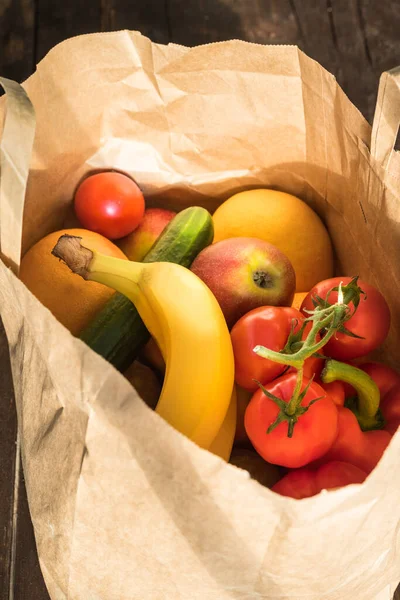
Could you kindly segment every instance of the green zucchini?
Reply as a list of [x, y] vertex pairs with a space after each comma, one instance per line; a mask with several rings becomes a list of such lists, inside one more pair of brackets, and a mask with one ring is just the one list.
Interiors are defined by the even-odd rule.
[[[137, 357], [140, 351], [150, 338], [150, 335], [133, 303], [125, 296], [117, 292], [110, 299], [94, 319], [81, 333], [79, 337], [91, 348], [112, 364], [121, 372], [125, 371]], [[212, 243], [214, 233], [212, 217], [208, 211], [201, 207], [194, 206], [183, 210], [174, 216], [144, 258], [142, 262], [170, 262], [180, 264], [188, 268], [201, 250]]]

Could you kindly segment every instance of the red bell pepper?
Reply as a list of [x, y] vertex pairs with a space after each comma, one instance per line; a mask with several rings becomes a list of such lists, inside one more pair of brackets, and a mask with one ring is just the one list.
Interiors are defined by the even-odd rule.
[[362, 431], [356, 417], [350, 409], [343, 407], [337, 407], [338, 417], [338, 426], [336, 438], [329, 450], [317, 463], [320, 464], [331, 461], [343, 461], [355, 465], [369, 474], [375, 467], [378, 463], [391, 439], [391, 435], [385, 430]]
[[328, 359], [322, 372], [321, 379], [324, 384], [339, 380], [351, 384], [357, 392], [357, 405], [351, 410], [345, 407], [338, 407], [338, 433], [333, 445], [319, 463], [334, 460], [349, 462], [369, 473], [373, 470], [379, 461], [384, 451], [390, 442], [391, 436], [389, 432], [382, 430], [383, 423], [380, 417], [379, 408], [380, 396], [378, 386], [367, 373], [356, 367], [330, 359]]
[[385, 423], [383, 428], [392, 435], [394, 435], [400, 426], [400, 387], [396, 387], [389, 391], [386, 395], [382, 400], [380, 406], [382, 415]]
[[345, 391], [346, 391], [343, 382], [339, 381], [332, 381], [334, 382], [327, 383], [321, 382], [320, 384], [323, 389], [328, 393], [335, 405], [339, 407], [343, 407], [345, 403], [346, 396]]
[[387, 365], [377, 362], [366, 362], [358, 365], [358, 367], [368, 374], [374, 381], [378, 387], [381, 395], [381, 399], [385, 397], [394, 387], [400, 387], [400, 374]]
[[[356, 416], [363, 430], [383, 429], [393, 435], [400, 425], [400, 374], [387, 365], [375, 362], [367, 362], [356, 367], [352, 365], [328, 359], [321, 374], [322, 386], [326, 387], [327, 382], [343, 383], [347, 386], [346, 395], [346, 406], [350, 407]], [[354, 396], [349, 400], [348, 395]]]
[[319, 467], [314, 469], [307, 467], [291, 471], [287, 474], [270, 489], [281, 495], [298, 499], [314, 496], [324, 489], [334, 489], [353, 484], [359, 484], [363, 483], [368, 474], [361, 469], [349, 463], [338, 461], [332, 461], [326, 463]]
[[339, 380], [340, 382], [351, 385], [354, 389], [357, 396], [355, 399], [356, 404], [350, 407], [356, 415], [362, 430], [367, 431], [373, 429], [381, 429], [383, 424], [379, 410], [380, 400], [380, 394], [378, 386], [374, 381], [366, 372], [355, 366], [332, 359], [327, 359], [321, 374], [321, 381], [325, 384], [330, 384]]
[[383, 428], [392, 435], [396, 432], [400, 425], [400, 374], [388, 366], [377, 362], [369, 362], [359, 365], [359, 368], [369, 375], [377, 385], [380, 393], [380, 409], [384, 422]]

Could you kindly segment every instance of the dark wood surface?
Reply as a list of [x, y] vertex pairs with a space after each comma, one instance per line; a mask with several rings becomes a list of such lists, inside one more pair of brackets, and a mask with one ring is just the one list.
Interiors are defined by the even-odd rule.
[[[295, 44], [333, 73], [348, 96], [371, 123], [373, 115], [380, 72], [400, 64], [400, 13], [398, 0], [121, 0], [0, 0], [0, 75], [22, 82], [33, 72], [38, 61], [56, 44], [66, 38], [79, 34], [122, 29], [137, 29], [156, 42], [166, 43], [170, 41], [188, 46], [236, 38], [254, 42], [272, 44]], [[0, 600], [49, 600], [38, 563], [22, 474], [20, 470], [16, 441], [17, 428], [7, 344], [4, 331], [0, 328]]]

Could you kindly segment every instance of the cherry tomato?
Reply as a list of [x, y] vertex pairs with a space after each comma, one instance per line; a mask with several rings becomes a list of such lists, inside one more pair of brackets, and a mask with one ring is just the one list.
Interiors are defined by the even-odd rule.
[[107, 171], [95, 174], [88, 177], [79, 185], [75, 193], [74, 206], [76, 215], [83, 227], [101, 234], [111, 240], [123, 237], [132, 232], [139, 224], [144, 216], [145, 202], [142, 192], [135, 182], [129, 177], [120, 173]]
[[[294, 426], [292, 437], [288, 437], [288, 421], [282, 421], [271, 431], [267, 433], [268, 428], [276, 421], [281, 408], [260, 389], [254, 394], [245, 412], [245, 428], [251, 442], [257, 452], [268, 462], [290, 468], [301, 467], [322, 456], [330, 449], [337, 435], [338, 417], [338, 410], [330, 397], [321, 386], [312, 381], [301, 403], [301, 407], [309, 406], [312, 401], [319, 398], [315, 403], [311, 404], [307, 411], [300, 415]], [[266, 385], [265, 389], [288, 405], [293, 394], [296, 383], [296, 373], [292, 373], [282, 376]], [[304, 377], [302, 387], [302, 392], [310, 381]]]
[[[231, 337], [235, 361], [235, 380], [238, 385], [247, 390], [253, 392], [259, 388], [254, 379], [266, 384], [287, 370], [287, 366], [275, 362], [257, 355], [253, 350], [255, 346], [260, 345], [277, 352], [284, 348], [291, 330], [292, 322], [296, 323], [295, 331], [299, 330], [305, 317], [296, 309], [291, 307], [284, 307], [264, 306], [252, 310], [238, 320], [231, 331]], [[304, 364], [304, 374], [308, 377], [322, 369], [322, 360], [311, 356]], [[303, 340], [311, 328], [310, 322], [304, 330]]]
[[[361, 294], [359, 305], [353, 316], [344, 325], [350, 332], [364, 339], [355, 338], [340, 332], [331, 338], [324, 347], [324, 353], [328, 356], [343, 361], [354, 359], [366, 355], [380, 345], [385, 339], [389, 331], [391, 319], [389, 307], [382, 294], [374, 287], [363, 281], [358, 281], [359, 287], [364, 291], [366, 295]], [[307, 310], [314, 310], [312, 298], [317, 295], [326, 300], [329, 292], [341, 282], [345, 285], [351, 282], [352, 277], [337, 277], [321, 281], [312, 288], [301, 304], [301, 312], [308, 316]], [[330, 292], [328, 302], [333, 303], [337, 301], [338, 292]], [[349, 307], [354, 310], [354, 305], [350, 301]]]

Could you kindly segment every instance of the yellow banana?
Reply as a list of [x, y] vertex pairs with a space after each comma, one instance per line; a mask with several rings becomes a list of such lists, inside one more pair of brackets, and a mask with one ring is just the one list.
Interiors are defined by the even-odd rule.
[[236, 388], [234, 387], [232, 392], [231, 401], [223, 423], [216, 437], [211, 444], [208, 450], [228, 462], [229, 461], [232, 450], [236, 430], [237, 416], [237, 405]]
[[80, 245], [80, 238], [65, 235], [60, 237], [52, 253], [63, 260], [73, 271], [84, 278], [104, 284], [127, 296], [135, 305], [144, 323], [157, 342], [166, 363], [165, 382], [155, 411], [180, 432], [202, 447], [208, 449], [217, 435], [225, 418], [231, 399], [234, 380], [234, 361], [230, 335], [220, 307], [211, 291], [194, 273], [180, 265], [166, 262], [148, 263], [137, 263], [107, 256]]
[[[235, 385], [232, 392], [231, 401], [223, 423], [216, 437], [208, 450], [228, 462], [230, 458], [235, 437], [236, 431], [237, 421], [238, 401], [237, 386]], [[144, 352], [145, 358], [149, 360], [150, 364], [160, 372], [165, 374], [165, 362], [153, 338], [151, 340]]]

